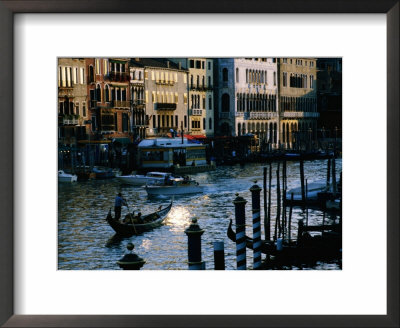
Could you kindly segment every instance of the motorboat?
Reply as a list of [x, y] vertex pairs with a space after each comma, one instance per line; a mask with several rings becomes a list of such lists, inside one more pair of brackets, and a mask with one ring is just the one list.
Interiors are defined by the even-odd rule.
[[66, 173], [62, 170], [58, 170], [58, 181], [61, 182], [73, 182], [77, 181], [77, 175], [70, 174]]
[[[315, 181], [307, 184], [307, 186], [304, 186], [305, 190], [305, 197], [307, 201], [308, 202], [317, 201], [318, 199], [318, 194], [327, 190], [327, 184], [325, 180], [318, 180], [320, 181]], [[291, 198], [293, 194], [293, 201], [296, 202], [302, 201], [302, 193], [301, 186], [288, 190], [286, 193], [286, 198], [288, 202], [290, 202], [292, 198]]]
[[161, 172], [149, 172], [145, 175], [140, 175], [134, 174], [122, 176], [117, 176], [117, 180], [124, 184], [134, 185], [135, 186], [139, 186], [155, 184], [160, 184], [164, 183], [164, 181], [170, 177], [171, 177], [171, 173]]
[[161, 185], [146, 185], [145, 188], [149, 196], [150, 195], [183, 195], [201, 193], [203, 192], [203, 186], [200, 186], [199, 183], [192, 179], [184, 178], [170, 178], [167, 182]]

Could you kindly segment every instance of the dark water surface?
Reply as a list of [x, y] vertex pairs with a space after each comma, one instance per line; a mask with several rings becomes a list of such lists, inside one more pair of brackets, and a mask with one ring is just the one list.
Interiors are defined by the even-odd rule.
[[[95, 269], [120, 270], [116, 262], [125, 254], [127, 243], [132, 242], [135, 246], [135, 253], [144, 258], [147, 262], [142, 269], [162, 270], [167, 269], [187, 269], [187, 237], [184, 231], [189, 225], [193, 217], [197, 217], [200, 227], [205, 230], [202, 239], [202, 257], [207, 269], [213, 269], [213, 241], [225, 241], [225, 259], [226, 269], [236, 269], [236, 245], [225, 236], [230, 218], [234, 220], [234, 206], [232, 202], [237, 192], [248, 201], [246, 205], [246, 227], [248, 236], [252, 236], [251, 194], [249, 190], [256, 178], [258, 186], [263, 187], [263, 164], [249, 164], [243, 167], [235, 166], [218, 167], [214, 172], [199, 173], [192, 176], [205, 187], [204, 194], [177, 197], [164, 225], [142, 235], [122, 239], [116, 238], [114, 232], [105, 220], [108, 210], [113, 207], [115, 194], [121, 191], [132, 209], [146, 214], [154, 211], [160, 206], [169, 204], [170, 198], [149, 198], [144, 188], [122, 185], [116, 179], [108, 180], [96, 180], [73, 183], [58, 183], [58, 268], [64, 270], [91, 270]], [[317, 160], [304, 162], [305, 178], [310, 182], [326, 178], [327, 160]], [[288, 190], [300, 185], [299, 162], [287, 162], [287, 178]], [[273, 235], [276, 209], [276, 164], [273, 164], [273, 171], [271, 221], [271, 235]], [[298, 219], [305, 218], [305, 213], [299, 208], [294, 208], [292, 220], [292, 238], [296, 238]], [[308, 214], [310, 225], [321, 224], [323, 216], [321, 211], [309, 209]], [[339, 264], [319, 262], [307, 269], [340, 269]], [[252, 250], [247, 250], [247, 267], [252, 268]], [[336, 170], [338, 178], [341, 171], [342, 161], [336, 160]], [[263, 205], [263, 192], [261, 192], [261, 222], [264, 218]], [[326, 217], [325, 222], [329, 224], [334, 217]], [[127, 213], [127, 209], [123, 207], [122, 216]], [[263, 236], [265, 230], [262, 224]]]

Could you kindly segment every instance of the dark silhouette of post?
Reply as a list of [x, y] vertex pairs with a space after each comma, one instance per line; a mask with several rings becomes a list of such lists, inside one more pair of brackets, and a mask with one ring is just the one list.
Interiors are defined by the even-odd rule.
[[260, 209], [260, 196], [261, 188], [256, 184], [256, 180], [255, 183], [250, 189], [252, 196], [252, 203], [253, 225], [253, 253], [254, 257], [253, 264], [253, 269], [259, 269], [261, 266], [261, 232]]
[[224, 242], [222, 241], [218, 241], [213, 243], [214, 251], [214, 266], [215, 270], [225, 270], [224, 248]]
[[304, 175], [304, 162], [301, 158], [300, 163], [300, 173], [301, 187], [302, 201], [304, 207], [305, 201], [305, 192]]
[[140, 270], [140, 269], [146, 262], [146, 261], [134, 253], [132, 253], [134, 246], [132, 243], [128, 243], [127, 246], [129, 253], [125, 254], [117, 263], [121, 269], [126, 270]]
[[246, 247], [245, 224], [245, 204], [248, 202], [244, 198], [236, 194], [237, 196], [233, 202], [235, 206], [235, 212], [236, 234], [236, 244], [237, 266], [237, 270], [246, 270]]
[[205, 269], [201, 254], [201, 235], [205, 232], [199, 226], [196, 218], [193, 218], [190, 226], [185, 230], [185, 234], [188, 236], [188, 262], [189, 270], [203, 270]]

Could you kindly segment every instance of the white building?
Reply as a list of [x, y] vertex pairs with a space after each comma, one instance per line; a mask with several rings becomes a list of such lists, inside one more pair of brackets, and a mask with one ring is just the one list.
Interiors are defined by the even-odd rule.
[[199, 136], [205, 136], [210, 137], [214, 135], [214, 114], [213, 69], [213, 59], [201, 58], [192, 58], [170, 58], [170, 60], [176, 63], [180, 63], [182, 67], [188, 69], [188, 74], [189, 112], [189, 124], [188, 128], [191, 135]]
[[218, 85], [214, 89], [216, 97], [215, 101], [217, 112], [216, 118], [218, 126], [215, 127], [217, 134], [224, 135], [238, 136], [250, 133], [258, 136], [263, 144], [269, 144], [274, 148], [278, 146], [279, 142], [279, 130], [278, 99], [278, 80], [277, 63], [275, 58], [221, 58], [215, 60], [216, 67], [214, 77]]

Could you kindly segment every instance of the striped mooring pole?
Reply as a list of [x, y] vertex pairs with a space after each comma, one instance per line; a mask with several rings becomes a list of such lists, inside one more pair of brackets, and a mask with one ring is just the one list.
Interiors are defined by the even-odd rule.
[[213, 243], [214, 249], [214, 260], [215, 270], [225, 270], [224, 248], [224, 242], [222, 241], [217, 241]]
[[191, 224], [185, 231], [185, 233], [188, 237], [188, 262], [189, 270], [204, 270], [205, 266], [201, 256], [201, 235], [205, 232], [199, 226], [196, 218], [193, 218]]
[[237, 266], [237, 270], [246, 270], [246, 248], [245, 225], [245, 204], [248, 202], [244, 198], [236, 194], [237, 196], [233, 202], [235, 206], [235, 213], [236, 235], [236, 244]]
[[253, 269], [259, 269], [261, 266], [261, 233], [260, 210], [260, 195], [261, 189], [256, 183], [258, 181], [253, 181], [256, 182], [250, 189], [252, 196], [252, 202], [253, 224], [253, 252], [254, 256]]

